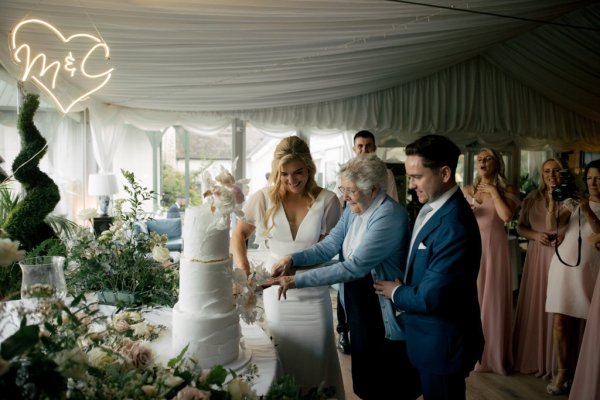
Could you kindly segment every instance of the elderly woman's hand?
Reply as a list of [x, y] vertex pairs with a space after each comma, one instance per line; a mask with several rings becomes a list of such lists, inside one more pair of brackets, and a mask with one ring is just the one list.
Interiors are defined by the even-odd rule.
[[399, 279], [397, 278], [393, 281], [388, 281], [376, 280], [373, 286], [377, 295], [381, 295], [388, 299], [391, 299], [393, 292], [395, 288], [402, 285]]
[[287, 299], [286, 294], [288, 290], [296, 288], [295, 281], [293, 276], [283, 276], [276, 278], [272, 278], [265, 283], [271, 285], [280, 285], [278, 292], [278, 300], [280, 300], [282, 295], [284, 299]]
[[294, 275], [291, 269], [292, 265], [292, 260], [291, 256], [287, 255], [279, 260], [273, 265], [271, 269], [272, 277], [275, 278], [288, 275]]

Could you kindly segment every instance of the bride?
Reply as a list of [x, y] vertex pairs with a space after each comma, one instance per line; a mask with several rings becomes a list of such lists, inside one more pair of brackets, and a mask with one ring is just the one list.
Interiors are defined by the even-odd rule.
[[[255, 231], [257, 240], [265, 244], [269, 254], [264, 265], [269, 266], [286, 254], [304, 249], [321, 240], [336, 225], [341, 213], [339, 200], [333, 192], [318, 186], [314, 178], [316, 170], [308, 145], [300, 138], [293, 136], [282, 139], [275, 149], [271, 175], [271, 186], [263, 189], [253, 195], [244, 208], [245, 221], [237, 224], [231, 240], [231, 248], [235, 265], [250, 274], [246, 241]], [[344, 391], [334, 338], [331, 300], [328, 286], [291, 290], [285, 302], [278, 301], [278, 287], [267, 288], [263, 293], [263, 298], [267, 325], [284, 368], [284, 373], [292, 376], [305, 393], [308, 389], [319, 386], [324, 380], [325, 386], [335, 386], [337, 399], [344, 399]]]

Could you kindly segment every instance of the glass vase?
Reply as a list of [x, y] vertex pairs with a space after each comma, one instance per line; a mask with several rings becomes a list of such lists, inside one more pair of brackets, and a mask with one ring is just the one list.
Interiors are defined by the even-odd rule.
[[40, 257], [33, 257], [27, 258], [19, 262], [22, 271], [21, 298], [64, 298], [67, 292], [64, 271], [65, 258], [60, 256], [42, 256]]

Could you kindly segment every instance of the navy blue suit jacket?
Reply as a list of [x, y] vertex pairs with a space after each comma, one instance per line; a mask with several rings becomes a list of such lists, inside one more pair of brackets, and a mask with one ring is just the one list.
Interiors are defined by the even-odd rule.
[[480, 265], [481, 243], [478, 224], [470, 207], [459, 188], [431, 217], [423, 226], [415, 239], [408, 263], [406, 284], [395, 290], [393, 301], [397, 309], [405, 311], [399, 317], [405, 328], [408, 354], [411, 362], [417, 369], [429, 373], [443, 375], [467, 374], [473, 369], [483, 350], [483, 337], [477, 293], [477, 277]]

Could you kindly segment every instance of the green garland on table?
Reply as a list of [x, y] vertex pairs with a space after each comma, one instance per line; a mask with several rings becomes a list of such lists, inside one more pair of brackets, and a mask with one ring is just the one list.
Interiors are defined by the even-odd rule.
[[57, 237], [51, 226], [43, 220], [51, 213], [60, 199], [60, 195], [58, 187], [50, 177], [39, 169], [39, 163], [47, 150], [47, 142], [36, 127], [33, 118], [39, 106], [39, 96], [32, 94], [27, 94], [19, 112], [17, 125], [21, 141], [21, 150], [15, 159], [12, 166], [15, 179], [21, 183], [26, 192], [26, 196], [8, 215], [3, 228], [10, 239], [19, 241], [22, 248], [30, 250], [47, 239]]

